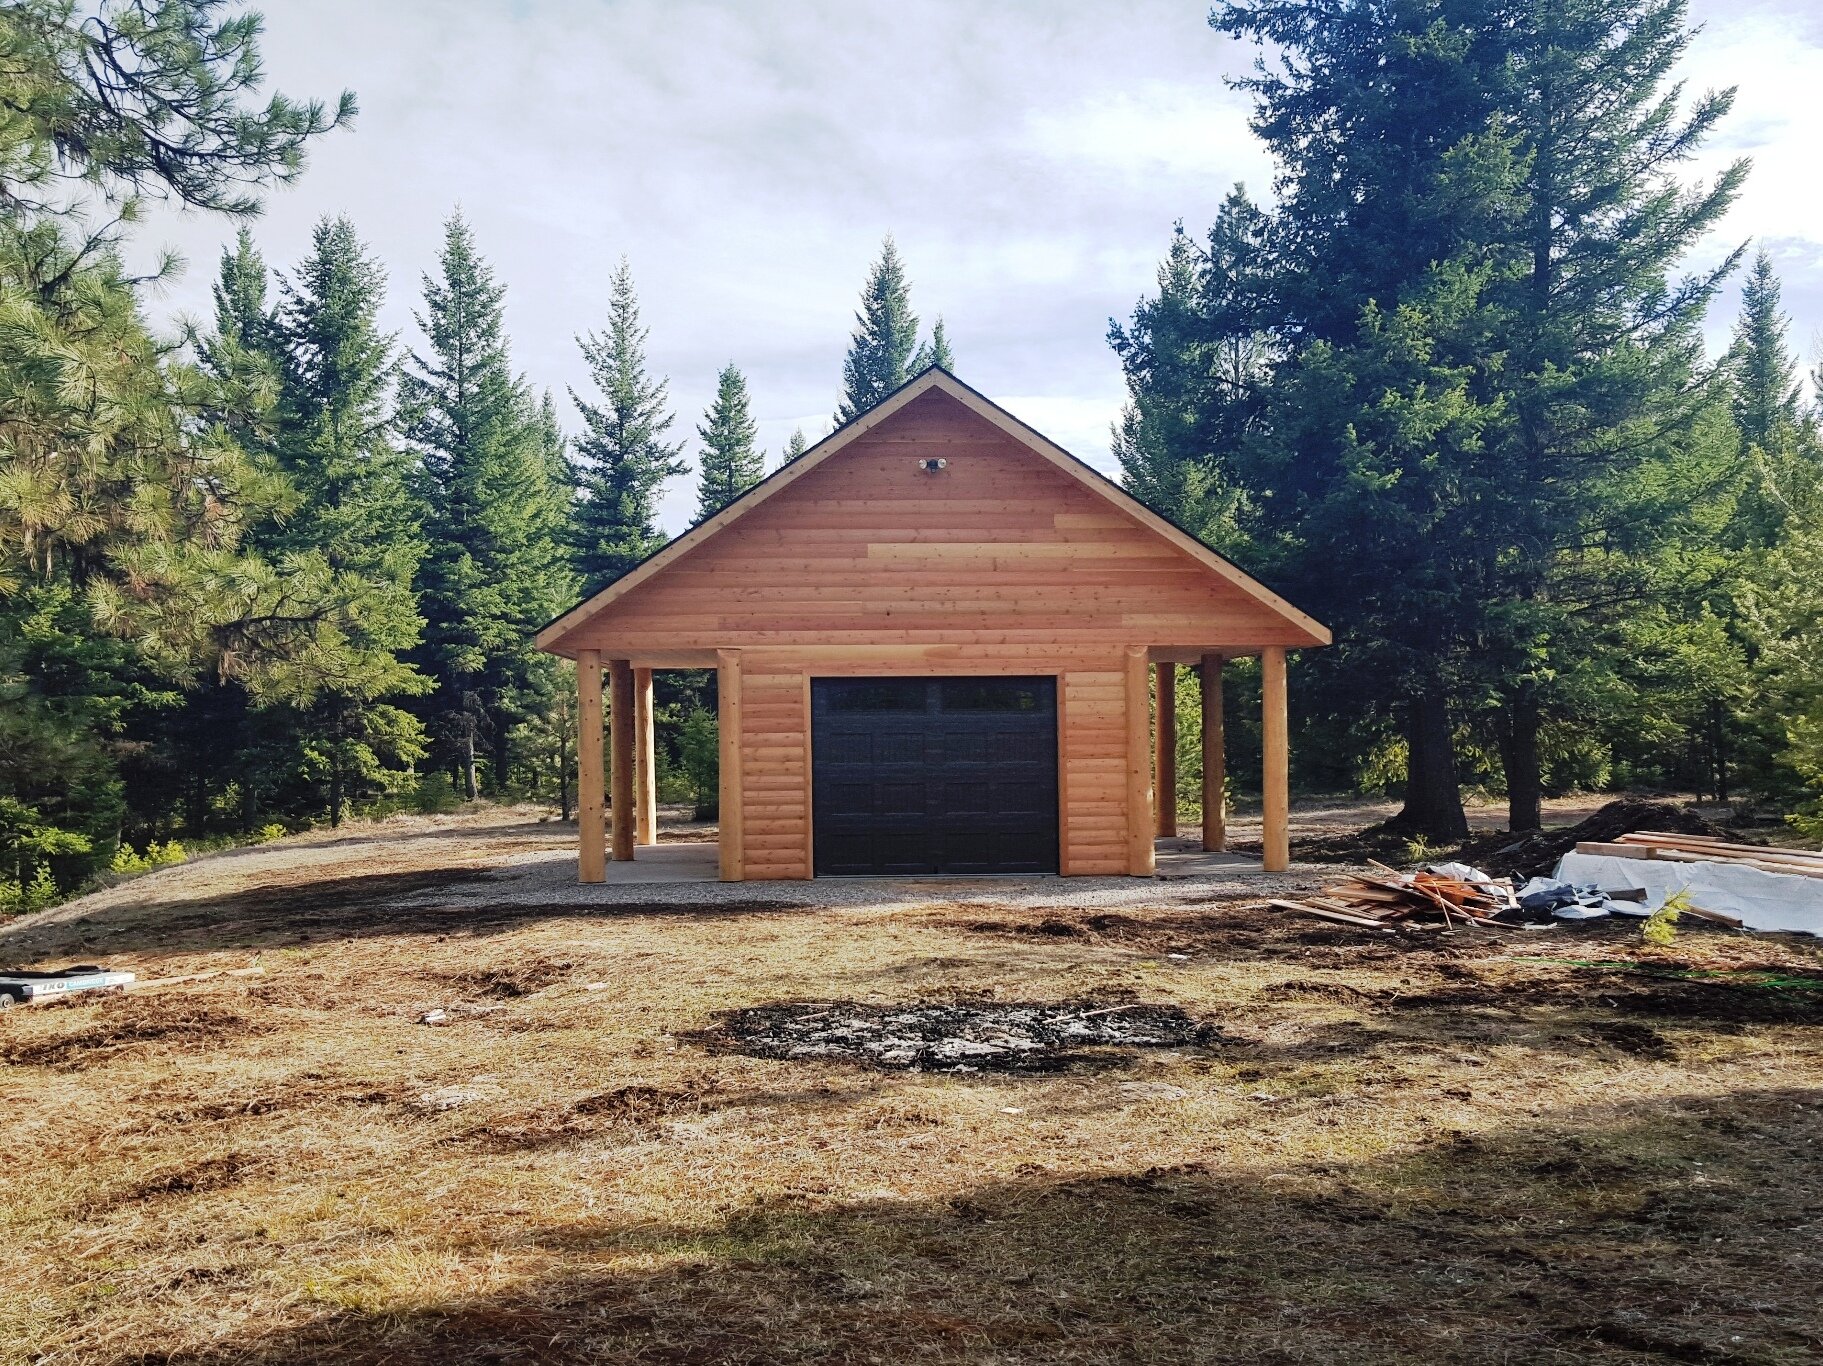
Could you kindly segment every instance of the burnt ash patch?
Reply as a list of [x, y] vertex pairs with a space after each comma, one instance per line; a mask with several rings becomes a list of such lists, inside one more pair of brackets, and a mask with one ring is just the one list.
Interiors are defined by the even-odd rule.
[[1058, 1003], [962, 1002], [880, 1006], [843, 1002], [784, 1002], [721, 1012], [715, 1025], [693, 1037], [713, 1051], [792, 1061], [843, 1061], [888, 1070], [931, 1072], [1052, 1072], [1074, 1065], [1115, 1063], [1126, 1050], [1208, 1044], [1219, 1036], [1218, 1029], [1171, 1005], [1079, 1001]]

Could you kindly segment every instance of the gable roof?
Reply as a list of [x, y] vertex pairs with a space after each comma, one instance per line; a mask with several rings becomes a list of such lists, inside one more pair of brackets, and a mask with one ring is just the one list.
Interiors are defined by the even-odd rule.
[[561, 653], [560, 641], [613, 603], [786, 488], [928, 392], [940, 391], [1124, 512], [1261, 605], [1308, 633], [1316, 644], [1330, 644], [1330, 630], [1120, 486], [942, 368], [933, 365], [913, 377], [865, 413], [847, 423], [762, 480], [712, 516], [688, 528], [610, 584], [549, 623], [536, 634], [535, 643], [542, 650]]

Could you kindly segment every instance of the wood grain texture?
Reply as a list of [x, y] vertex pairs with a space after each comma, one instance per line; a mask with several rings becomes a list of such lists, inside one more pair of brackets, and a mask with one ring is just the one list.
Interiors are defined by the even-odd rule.
[[[1011, 439], [946, 394], [932, 391], [911, 403], [576, 626], [566, 644], [608, 649], [617, 657], [704, 649], [802, 645], [1023, 645], [1243, 647], [1306, 643], [1308, 634], [1028, 447]], [[942, 455], [948, 466], [931, 474], [918, 463], [929, 454]]]
[[743, 715], [738, 731], [747, 880], [795, 879], [812, 877], [809, 676], [800, 670], [781, 667], [777, 660], [760, 653], [745, 655], [741, 686]]
[[637, 812], [636, 840], [639, 845], [657, 844], [656, 755], [653, 709], [653, 678], [651, 669], [635, 666], [633, 672], [635, 731], [636, 800]]
[[1263, 866], [1266, 872], [1280, 872], [1289, 868], [1289, 738], [1286, 652], [1281, 646], [1264, 650], [1262, 658], [1263, 816]]
[[579, 882], [600, 883], [605, 880], [606, 847], [605, 816], [605, 771], [603, 745], [602, 672], [599, 652], [582, 651], [577, 658], [578, 716], [578, 768]]
[[1125, 748], [1127, 871], [1135, 875], [1151, 876], [1155, 871], [1150, 760], [1149, 671], [1146, 650], [1144, 646], [1131, 646], [1126, 649], [1125, 670]]

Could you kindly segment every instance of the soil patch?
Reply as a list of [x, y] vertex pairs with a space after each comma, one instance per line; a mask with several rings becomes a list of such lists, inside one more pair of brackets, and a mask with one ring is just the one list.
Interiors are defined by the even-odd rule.
[[441, 975], [443, 980], [454, 986], [476, 994], [503, 999], [510, 999], [528, 996], [566, 979], [575, 965], [569, 961], [534, 957], [483, 967], [477, 967]]
[[722, 1012], [715, 1026], [693, 1037], [712, 1050], [783, 1060], [848, 1061], [889, 1070], [936, 1072], [1047, 1072], [1081, 1062], [1113, 1059], [1088, 1050], [1172, 1047], [1210, 1043], [1219, 1035], [1216, 1026], [1197, 1021], [1175, 1005], [1078, 1003], [972, 1003], [875, 1006], [846, 1002], [779, 1003]]
[[118, 996], [101, 1002], [94, 1021], [59, 1037], [16, 1040], [0, 1046], [0, 1061], [15, 1065], [77, 1070], [103, 1063], [117, 1056], [155, 1046], [191, 1050], [268, 1032], [274, 1025], [253, 1020], [236, 1011], [202, 1003], [176, 995]]

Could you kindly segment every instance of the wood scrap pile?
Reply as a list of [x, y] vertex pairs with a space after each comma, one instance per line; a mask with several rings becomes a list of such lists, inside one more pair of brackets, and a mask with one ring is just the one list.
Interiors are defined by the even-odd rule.
[[1641, 860], [1695, 863], [1708, 862], [1750, 867], [1766, 872], [1823, 878], [1823, 852], [1731, 843], [1715, 837], [1664, 832], [1642, 831], [1620, 834], [1613, 842], [1579, 842], [1574, 848], [1576, 853]]
[[1443, 931], [1465, 925], [1507, 929], [1492, 918], [1499, 912], [1518, 909], [1511, 881], [1504, 879], [1474, 880], [1429, 870], [1406, 873], [1370, 860], [1370, 873], [1347, 873], [1341, 882], [1298, 900], [1276, 899], [1267, 903], [1277, 909], [1301, 913], [1337, 923], [1392, 932]]

